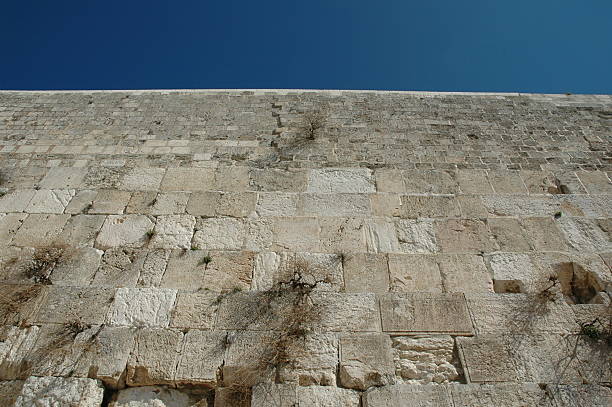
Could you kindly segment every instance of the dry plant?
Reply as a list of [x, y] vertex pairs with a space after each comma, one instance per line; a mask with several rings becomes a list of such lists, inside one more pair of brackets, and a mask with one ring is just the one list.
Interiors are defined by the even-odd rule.
[[47, 247], [45, 248], [37, 248], [34, 253], [32, 258], [25, 266], [23, 273], [27, 278], [38, 284], [48, 285], [52, 284], [50, 277], [53, 270], [60, 262], [64, 260], [68, 253], [67, 249], [62, 247]]
[[[313, 301], [311, 294], [320, 284], [329, 283], [330, 279], [326, 277], [315, 279], [308, 263], [296, 259], [291, 267], [292, 277], [287, 280], [278, 282], [269, 290], [255, 293], [255, 300], [248, 304], [237, 317], [249, 321], [244, 329], [254, 328], [261, 324], [271, 325], [274, 330], [261, 335], [256, 346], [259, 352], [255, 355], [249, 354], [247, 365], [233, 368], [231, 372], [231, 380], [226, 389], [233, 405], [243, 405], [250, 399], [252, 386], [267, 381], [281, 382], [281, 372], [297, 368], [299, 358], [306, 353], [306, 340], [316, 326], [323, 311], [322, 306]], [[226, 341], [228, 346], [232, 346], [234, 339]]]
[[301, 133], [308, 139], [312, 140], [316, 139], [320, 132], [325, 126], [327, 121], [327, 113], [323, 110], [315, 110], [304, 113], [299, 124], [299, 129]]
[[14, 325], [25, 326], [29, 325], [28, 320], [34, 310], [33, 307], [43, 288], [41, 285], [16, 285], [14, 286], [9, 286], [7, 290], [0, 291], [0, 325]]

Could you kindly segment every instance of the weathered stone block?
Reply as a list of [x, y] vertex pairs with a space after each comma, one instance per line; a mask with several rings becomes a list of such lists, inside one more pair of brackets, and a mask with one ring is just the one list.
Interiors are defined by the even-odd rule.
[[160, 189], [163, 191], [202, 191], [213, 190], [215, 177], [214, 170], [209, 168], [169, 168], [166, 172], [161, 184]]
[[283, 170], [270, 168], [268, 169], [251, 169], [249, 174], [250, 178], [249, 185], [252, 190], [268, 192], [302, 192], [306, 190], [307, 176], [306, 170], [296, 169]]
[[496, 251], [497, 245], [488, 227], [486, 220], [448, 219], [450, 220], [442, 220], [435, 223], [435, 235], [442, 252], [450, 253], [475, 253]]
[[388, 264], [390, 291], [397, 292], [421, 292], [440, 293], [443, 291], [442, 280], [438, 264], [434, 255], [417, 255], [395, 254], [389, 254], [388, 260]]
[[29, 203], [33, 198], [37, 191], [33, 190], [17, 190], [6, 194], [0, 197], [0, 212], [23, 212], [28, 207]]
[[104, 387], [96, 380], [84, 378], [39, 377], [32, 376], [25, 381], [20, 395], [15, 402], [15, 407], [43, 406], [41, 407], [64, 406], [95, 407], [99, 407], [103, 400]]
[[13, 238], [13, 244], [19, 246], [41, 247], [50, 246], [54, 240], [58, 237], [71, 215], [39, 214], [33, 214], [28, 216]]
[[39, 310], [34, 319], [36, 323], [68, 323], [77, 319], [82, 323], [87, 324], [103, 324], [114, 295], [114, 290], [110, 289], [72, 287], [62, 286], [49, 286]]
[[339, 377], [341, 385], [345, 387], [360, 390], [365, 390], [373, 386], [379, 386], [393, 383], [395, 370], [391, 350], [391, 340], [388, 335], [378, 334], [361, 334], [363, 335], [342, 336], [340, 339], [340, 362]]
[[445, 292], [476, 292], [487, 293], [493, 291], [493, 283], [490, 273], [485, 265], [482, 256], [467, 254], [451, 255], [441, 255], [437, 258], [443, 287]]
[[445, 333], [455, 335], [472, 335], [473, 329], [464, 295], [459, 293], [447, 294], [404, 293], [400, 294], [388, 294], [381, 297], [380, 302], [383, 332], [438, 333]]
[[100, 230], [104, 222], [106, 217], [101, 215], [78, 215], [70, 217], [68, 220], [62, 231], [55, 240], [56, 243], [60, 245], [66, 245], [74, 247], [92, 246], [98, 233]]
[[454, 174], [446, 171], [432, 170], [407, 170], [403, 172], [403, 178], [405, 187], [407, 193], [422, 194], [456, 194], [458, 191], [458, 186]]
[[47, 173], [40, 183], [40, 188], [51, 189], [77, 189], [81, 187], [85, 174], [86, 170], [82, 168], [68, 167], [54, 167], [49, 169]]
[[492, 193], [493, 191], [488, 179], [486, 172], [483, 170], [459, 170], [456, 174], [456, 179], [459, 185], [460, 191], [464, 194], [485, 194]]
[[369, 196], [364, 194], [311, 194], [304, 194], [300, 196], [300, 205], [302, 213], [307, 216], [369, 216], [371, 212]]
[[75, 194], [75, 190], [37, 190], [24, 211], [28, 213], [47, 213], [62, 214], [68, 204]]
[[403, 336], [393, 337], [393, 357], [396, 375], [408, 383], [448, 383], [458, 379], [460, 370], [458, 368], [459, 362], [454, 355], [454, 340], [451, 336], [443, 335], [434, 335], [432, 336]]
[[328, 169], [314, 169], [310, 171], [307, 188], [307, 192], [312, 193], [371, 193], [376, 192], [371, 169], [359, 168], [336, 169], [330, 168]]
[[409, 195], [404, 195], [402, 198], [401, 216], [407, 218], [427, 218], [450, 217], [460, 217], [461, 215], [460, 209], [457, 201], [454, 196], [431, 196]]
[[438, 251], [438, 247], [435, 234], [434, 233], [434, 223], [429, 220], [399, 220], [395, 223], [397, 235], [401, 250], [406, 253], [434, 253]]
[[171, 316], [170, 327], [177, 328], [205, 329], [209, 330], [213, 329], [219, 302], [219, 293], [206, 292], [188, 293], [179, 292], [177, 295], [176, 305], [172, 311]]
[[364, 393], [362, 400], [364, 407], [375, 407], [396, 406], [411, 405], [405, 403], [410, 403], [415, 406], [432, 407], [455, 407], [450, 396], [447, 386], [441, 385], [399, 384], [395, 385], [385, 386], [371, 389]]
[[149, 246], [153, 248], [169, 248], [167, 249], [180, 248], [187, 249], [191, 247], [191, 242], [196, 221], [194, 217], [189, 215], [164, 215], [158, 217], [154, 230], [154, 234]]
[[526, 194], [527, 190], [523, 181], [518, 171], [494, 171], [488, 170], [488, 176], [489, 180], [496, 194]]
[[120, 188], [127, 191], [157, 191], [165, 174], [165, 169], [161, 168], [140, 168], [136, 167], [129, 170], [124, 176], [121, 183]]
[[268, 217], [272, 216], [279, 217], [288, 217], [297, 215], [298, 207], [298, 194], [282, 193], [258, 193], [258, 197], [256, 207], [256, 211], [259, 216], [264, 216]]
[[151, 327], [155, 326], [164, 327], [168, 327], [170, 320], [170, 315], [175, 303], [177, 291], [170, 289], [146, 288], [120, 288], [116, 291], [114, 301], [107, 318], [109, 325], [124, 325], [142, 327], [142, 326]]
[[0, 235], [4, 237], [0, 241], [0, 246], [8, 246], [11, 242], [12, 238], [23, 222], [28, 215], [19, 213], [13, 214], [0, 214]]
[[139, 331], [136, 335], [134, 348], [127, 362], [127, 372], [126, 381], [128, 386], [142, 386], [160, 384], [171, 384], [174, 380], [176, 368], [181, 356], [181, 349], [183, 348], [184, 334], [179, 331], [167, 329], [159, 329], [147, 328]]
[[366, 250], [371, 253], [394, 253], [401, 252], [399, 241], [396, 234], [395, 225], [391, 222], [384, 219], [374, 218], [376, 219], [369, 219], [364, 221], [362, 228], [365, 241]]
[[210, 218], [198, 220], [195, 233], [193, 239], [193, 245], [199, 249], [214, 250], [240, 250], [243, 246], [245, 238], [245, 225], [243, 220], [231, 218]]
[[273, 247], [275, 251], [292, 251], [315, 252], [319, 252], [319, 233], [320, 229], [318, 219], [313, 217], [300, 217], [282, 218], [275, 218], [274, 229], [274, 245]]
[[191, 330], [185, 334], [184, 345], [181, 351], [181, 357], [178, 363], [174, 382], [182, 384], [194, 384], [215, 386], [217, 383], [217, 376], [219, 369], [223, 366], [226, 346], [226, 332]]
[[131, 193], [127, 191], [122, 191], [105, 189], [98, 191], [94, 199], [91, 208], [86, 212], [90, 214], [123, 214], [126, 207], [131, 196]]
[[345, 291], [350, 292], [364, 292], [385, 293], [389, 291], [389, 268], [386, 254], [372, 253], [353, 253], [349, 254], [345, 254], [343, 262], [344, 272]]
[[96, 247], [104, 249], [121, 246], [134, 247], [141, 247], [147, 242], [147, 233], [153, 229], [154, 223], [147, 217], [143, 215], [109, 215], [105, 221], [96, 240]]

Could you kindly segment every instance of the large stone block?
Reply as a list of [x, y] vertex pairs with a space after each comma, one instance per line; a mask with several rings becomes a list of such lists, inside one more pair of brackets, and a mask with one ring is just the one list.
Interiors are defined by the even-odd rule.
[[460, 372], [459, 363], [454, 354], [454, 341], [451, 336], [443, 335], [434, 335], [430, 336], [401, 336], [393, 337], [393, 359], [395, 363], [395, 373], [405, 381], [411, 383], [445, 383], [458, 380]]
[[460, 217], [461, 214], [458, 202], [454, 196], [431, 196], [409, 195], [402, 196], [401, 216], [407, 218], [428, 218], [451, 217]]
[[33, 198], [37, 191], [33, 190], [16, 190], [4, 195], [0, 197], [0, 212], [23, 212], [28, 207], [29, 203]]
[[388, 294], [381, 297], [380, 302], [383, 332], [435, 333], [443, 333], [455, 335], [472, 335], [473, 329], [471, 320], [464, 295], [459, 293], [447, 294], [403, 293], [399, 294]]
[[116, 291], [113, 304], [109, 312], [107, 320], [110, 325], [124, 325], [140, 327], [168, 327], [170, 320], [170, 315], [175, 303], [177, 291], [170, 289], [146, 288], [120, 288]]
[[274, 229], [274, 244], [273, 246], [275, 251], [292, 251], [315, 252], [319, 252], [319, 237], [320, 229], [318, 219], [313, 217], [298, 217], [286, 218], [282, 217], [280, 218], [275, 218]]
[[196, 221], [194, 217], [189, 215], [164, 215], [158, 217], [154, 230], [154, 234], [150, 242], [149, 246], [153, 248], [161, 248], [174, 249], [178, 248], [187, 249], [191, 247], [191, 242]]
[[393, 357], [391, 351], [391, 340], [388, 335], [380, 334], [364, 334], [360, 335], [342, 336], [340, 339], [340, 360], [339, 377], [341, 386], [358, 390], [366, 390], [370, 387], [375, 386], [379, 386], [393, 383], [395, 375], [395, 368], [393, 362]]
[[170, 326], [174, 328], [193, 329], [213, 329], [216, 318], [216, 315], [219, 303], [218, 299], [219, 295], [218, 293], [203, 291], [205, 292], [189, 293], [179, 292], [176, 301], [176, 305], [171, 314]]
[[11, 242], [12, 238], [23, 222], [28, 215], [19, 213], [13, 214], [0, 214], [0, 235], [4, 237], [0, 241], [0, 246], [8, 246]]
[[148, 241], [147, 233], [153, 229], [154, 223], [148, 217], [141, 215], [109, 215], [105, 221], [96, 240], [96, 247], [104, 249], [121, 246], [134, 247], [141, 247]]
[[177, 365], [179, 363], [184, 340], [184, 334], [179, 331], [167, 329], [162, 329], [146, 328], [137, 332], [135, 339], [135, 345], [127, 363], [127, 371], [126, 382], [128, 386], [141, 386], [161, 384], [173, 384]]
[[465, 194], [485, 194], [492, 193], [493, 191], [488, 179], [487, 174], [484, 170], [459, 170], [456, 174], [456, 179], [459, 185], [460, 191]]
[[183, 192], [170, 192], [166, 193], [146, 192], [134, 192], [126, 208], [125, 213], [130, 214], [164, 215], [181, 214], [185, 213], [190, 194]]
[[390, 291], [397, 292], [421, 292], [440, 293], [444, 290], [439, 266], [434, 255], [389, 254], [388, 259], [388, 264]]
[[86, 170], [82, 168], [70, 167], [54, 167], [49, 169], [47, 173], [40, 183], [40, 188], [53, 189], [79, 189], [82, 185]]
[[485, 265], [482, 256], [470, 254], [449, 254], [436, 257], [440, 271], [441, 281], [444, 291], [452, 293], [467, 292], [476, 292], [487, 293], [493, 291], [493, 283], [490, 273]]
[[136, 167], [129, 170], [124, 176], [121, 182], [120, 188], [127, 191], [157, 191], [165, 174], [165, 169], [161, 168], [140, 168]]
[[434, 407], [454, 407], [454, 406], [447, 387], [443, 385], [397, 384], [396, 385], [386, 386], [370, 389], [362, 397], [362, 402], [365, 407], [405, 406]]
[[26, 328], [21, 328], [14, 326], [2, 326], [0, 329], [0, 380], [11, 380], [19, 378], [25, 378], [28, 374], [31, 365], [28, 360], [31, 351], [38, 336], [39, 331], [39, 327], [35, 326]]
[[176, 374], [174, 378], [175, 383], [182, 384], [194, 384], [201, 385], [216, 386], [219, 370], [223, 366], [226, 347], [226, 332], [191, 330], [185, 334], [184, 345], [181, 351], [181, 356], [177, 366]]
[[57, 244], [75, 247], [92, 246], [98, 233], [100, 230], [105, 220], [105, 216], [99, 215], [77, 215], [71, 217], [55, 240]]
[[435, 234], [434, 233], [434, 223], [430, 220], [399, 220], [395, 223], [397, 235], [400, 247], [403, 252], [415, 254], [420, 253], [434, 253], [438, 251], [438, 247]]
[[15, 407], [22, 407], [37, 406], [46, 407], [61, 406], [98, 407], [102, 404], [104, 389], [100, 382], [96, 380], [84, 378], [39, 377], [32, 376], [25, 381], [20, 395], [15, 402]]
[[385, 293], [389, 291], [389, 266], [386, 254], [378, 253], [352, 253], [350, 254], [345, 254], [343, 260], [345, 291], [350, 292], [364, 292]]
[[250, 406], [255, 407], [280, 406], [284, 407], [295, 406], [322, 407], [358, 407], [360, 404], [360, 396], [358, 392], [352, 390], [326, 386], [299, 386], [288, 384], [261, 383], [253, 388], [252, 397]]
[[240, 250], [244, 244], [246, 230], [244, 221], [240, 219], [228, 218], [210, 218], [198, 220], [196, 227], [196, 231], [193, 238], [193, 245], [199, 249], [214, 250]]
[[32, 214], [26, 218], [14, 237], [12, 243], [18, 246], [41, 247], [50, 246], [59, 235], [70, 217], [70, 215], [42, 214]]
[[98, 191], [92, 203], [92, 205], [86, 212], [90, 214], [105, 214], [118, 215], [123, 214], [132, 194], [128, 191], [120, 191], [112, 189], [104, 189]]
[[36, 323], [70, 323], [77, 320], [85, 324], [101, 324], [105, 323], [106, 315], [111, 305], [114, 295], [114, 290], [101, 288], [89, 288], [58, 286], [51, 286], [47, 288], [46, 294], [34, 319]]
[[328, 169], [314, 169], [310, 171], [307, 188], [307, 192], [314, 193], [371, 193], [376, 192], [374, 181], [371, 170], [363, 168], [356, 168], [338, 169], [330, 168]]
[[272, 217], [285, 217], [296, 216], [298, 213], [298, 194], [284, 193], [257, 193], [258, 197], [256, 207], [256, 211], [259, 216]]
[[207, 168], [169, 168], [166, 173], [161, 183], [160, 189], [163, 191], [201, 191], [214, 190], [214, 186], [215, 174], [213, 169]]
[[422, 194], [456, 194], [458, 191], [458, 185], [455, 179], [455, 174], [450, 172], [437, 170], [405, 170], [403, 173], [403, 178], [407, 193]]
[[448, 253], [476, 253], [496, 251], [497, 245], [490, 231], [486, 220], [452, 219], [435, 222], [435, 235], [438, 243], [442, 251]]
[[68, 204], [75, 194], [75, 190], [37, 190], [24, 211], [28, 213], [47, 213], [62, 214]]
[[307, 176], [307, 171], [300, 169], [291, 169], [285, 170], [271, 168], [267, 169], [251, 169], [249, 175], [250, 177], [249, 186], [252, 190], [268, 192], [302, 192], [306, 190]]

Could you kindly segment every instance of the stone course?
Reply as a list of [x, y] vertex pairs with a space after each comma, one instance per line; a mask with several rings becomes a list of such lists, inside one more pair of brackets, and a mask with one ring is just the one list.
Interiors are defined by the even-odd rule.
[[608, 406], [612, 403], [609, 350], [612, 283], [611, 95], [454, 94], [417, 92], [222, 90], [216, 91], [0, 92], [0, 406], [168, 406], [320, 406]]

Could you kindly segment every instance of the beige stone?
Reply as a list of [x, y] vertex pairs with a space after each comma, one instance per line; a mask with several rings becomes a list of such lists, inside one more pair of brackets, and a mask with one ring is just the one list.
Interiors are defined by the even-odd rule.
[[446, 385], [442, 385], [400, 384], [395, 384], [395, 385], [379, 387], [370, 389], [362, 396], [362, 400], [364, 407], [374, 407], [397, 406], [411, 405], [427, 407], [454, 407], [453, 403]]
[[161, 184], [160, 189], [163, 191], [200, 191], [213, 190], [215, 177], [214, 170], [207, 168], [169, 168], [166, 172]]
[[456, 174], [456, 178], [461, 192], [465, 194], [487, 194], [493, 192], [486, 173], [484, 170], [459, 170]]
[[458, 186], [454, 174], [446, 171], [432, 170], [407, 170], [403, 172], [404, 185], [406, 186], [406, 193], [425, 194], [454, 194], [458, 192]]
[[306, 170], [296, 169], [283, 170], [270, 168], [268, 169], [251, 169], [249, 175], [250, 177], [249, 186], [252, 190], [268, 192], [302, 192], [306, 190], [307, 174]]
[[94, 248], [84, 247], [76, 249], [65, 249], [62, 256], [62, 260], [53, 269], [50, 279], [53, 285], [66, 285], [87, 286], [94, 276], [98, 268], [103, 252]]
[[[365, 242], [364, 223], [363, 219], [355, 218], [345, 218], [323, 217], [319, 219], [320, 230], [319, 239], [322, 251], [329, 253], [339, 253], [362, 252], [367, 251]], [[290, 224], [287, 220], [284, 224]]]
[[104, 222], [106, 217], [102, 215], [76, 215], [71, 217], [68, 220], [62, 231], [55, 240], [56, 243], [60, 245], [66, 245], [74, 247], [92, 246], [98, 233], [100, 230]]
[[300, 204], [301, 212], [307, 216], [336, 216], [340, 217], [345, 216], [371, 216], [371, 211], [369, 197], [365, 194], [351, 194], [347, 193], [341, 194], [319, 194], [309, 193], [300, 196]]
[[27, 208], [29, 203], [34, 197], [37, 191], [33, 190], [17, 190], [8, 193], [0, 197], [0, 212], [23, 212]]
[[127, 191], [123, 191], [104, 189], [98, 191], [94, 199], [91, 208], [86, 212], [90, 214], [112, 214], [116, 215], [123, 214], [126, 207], [130, 199], [131, 193]]
[[531, 248], [526, 234], [523, 230], [518, 219], [508, 218], [490, 218], [488, 221], [489, 228], [501, 251], [514, 252], [522, 252], [529, 251]]
[[443, 289], [439, 266], [434, 255], [418, 255], [396, 254], [389, 254], [388, 261], [390, 291], [397, 292], [420, 292], [441, 293]]
[[76, 192], [76, 195], [73, 197], [65, 208], [64, 213], [74, 214], [78, 214], [87, 213], [92, 206], [93, 206], [93, 202], [97, 195], [97, 191], [93, 190], [81, 190]]
[[482, 256], [469, 254], [451, 254], [449, 255], [440, 255], [437, 259], [439, 267], [441, 279], [441, 283], [445, 292], [455, 293], [464, 292], [476, 292], [487, 293], [493, 291], [493, 283], [490, 273], [485, 265]]
[[193, 384], [213, 386], [217, 384], [217, 373], [224, 363], [224, 359], [226, 343], [226, 333], [217, 331], [213, 332], [209, 331], [193, 330], [189, 330], [185, 335], [184, 343], [174, 379], [175, 383], [186, 384]]
[[0, 381], [0, 405], [9, 406], [13, 406], [17, 398], [21, 393], [24, 382], [23, 380], [12, 380], [10, 381]]
[[435, 223], [435, 233], [437, 241], [442, 251], [448, 253], [476, 253], [496, 251], [497, 245], [491, 234], [486, 220], [477, 220], [451, 219], [449, 220], [442, 220]]
[[395, 223], [398, 240], [401, 250], [405, 253], [417, 254], [418, 253], [434, 253], [438, 251], [438, 246], [434, 232], [434, 223], [430, 220], [420, 220], [399, 220]]
[[427, 218], [450, 217], [461, 217], [460, 209], [457, 201], [454, 196], [431, 196], [405, 195], [402, 198], [401, 216], [407, 218]]
[[527, 194], [527, 189], [518, 171], [490, 171], [488, 173], [489, 180], [496, 194]]
[[389, 291], [389, 268], [386, 254], [376, 253], [351, 253], [344, 255], [343, 264], [344, 273], [345, 291], [350, 292], [364, 292], [385, 293]]
[[165, 174], [165, 169], [161, 168], [133, 168], [125, 174], [121, 182], [120, 188], [127, 191], [157, 191]]
[[395, 365], [395, 374], [408, 383], [448, 383], [459, 379], [458, 361], [454, 356], [454, 342], [453, 337], [446, 335], [402, 336], [393, 337], [393, 358]]
[[35, 326], [26, 328], [21, 328], [14, 326], [4, 326], [0, 328], [0, 379], [5, 380], [11, 380], [19, 378], [24, 378], [27, 376], [29, 367], [28, 358], [38, 336], [39, 331], [39, 327]]
[[470, 335], [474, 333], [465, 298], [462, 293], [442, 294], [412, 293], [394, 293], [381, 296], [380, 303], [383, 332], [437, 333], [443, 333], [457, 335]]
[[166, 193], [146, 192], [134, 192], [131, 197], [124, 213], [133, 214], [163, 215], [182, 214], [185, 212], [190, 194], [183, 192], [170, 192]]
[[531, 292], [530, 288], [535, 286], [534, 282], [540, 280], [541, 277], [528, 255], [524, 254], [510, 253], [498, 253], [487, 256], [487, 261], [491, 269], [495, 293], [504, 293]]
[[374, 181], [371, 170], [363, 168], [348, 168], [344, 169], [338, 168], [330, 168], [328, 169], [314, 169], [310, 171], [307, 188], [307, 192], [314, 193], [371, 193], [375, 192], [375, 188]]
[[24, 211], [28, 213], [47, 213], [62, 214], [68, 204], [75, 194], [75, 190], [37, 190]]
[[612, 184], [609, 178], [605, 172], [599, 171], [580, 171], [575, 174], [579, 177], [581, 182], [587, 190], [589, 194], [612, 194]]
[[271, 216], [280, 217], [288, 217], [297, 215], [298, 208], [298, 195], [289, 193], [257, 193], [258, 197], [256, 207], [256, 211], [259, 216], [273, 217]]
[[171, 384], [174, 380], [176, 368], [181, 356], [181, 349], [183, 348], [184, 334], [179, 331], [167, 329], [153, 328], [140, 329], [136, 335], [134, 348], [127, 362], [127, 372], [126, 381], [128, 386], [141, 386], [161, 384]]
[[229, 218], [210, 218], [197, 221], [196, 230], [193, 239], [193, 246], [200, 249], [213, 250], [239, 250], [243, 247], [245, 238], [245, 225], [243, 221], [239, 219]]
[[378, 192], [384, 192], [405, 193], [406, 191], [404, 184], [403, 175], [401, 170], [391, 169], [385, 168], [375, 169], [376, 188]]
[[342, 336], [340, 339], [340, 361], [339, 376], [340, 382], [343, 387], [359, 390], [366, 390], [370, 387], [375, 386], [379, 386], [392, 383], [394, 379], [394, 371], [393, 358], [391, 352], [391, 340], [388, 335], [378, 334], [364, 334], [360, 335]]
[[32, 214], [27, 217], [13, 238], [13, 244], [19, 246], [41, 247], [50, 246], [55, 239], [59, 236], [71, 215], [39, 214]]
[[160, 386], [145, 386], [141, 387], [135, 387], [119, 390], [116, 395], [116, 399], [110, 403], [109, 407], [200, 407], [207, 407], [208, 405], [205, 398], [199, 400], [195, 399], [188, 394], [179, 390]]
[[394, 253], [401, 252], [400, 243], [397, 237], [396, 231], [394, 223], [385, 219], [377, 218], [369, 219], [364, 221], [362, 228], [365, 241], [365, 245], [368, 252], [373, 253]]
[[318, 219], [313, 217], [294, 217], [290, 218], [283, 217], [279, 218], [275, 218], [274, 229], [274, 244], [273, 246], [275, 251], [292, 251], [319, 252], [319, 235], [320, 229]]
[[40, 183], [40, 188], [53, 189], [77, 189], [81, 187], [85, 175], [85, 171], [83, 168], [67, 167], [55, 167], [49, 169], [47, 173]]
[[26, 214], [17, 213], [13, 214], [0, 214], [0, 235], [4, 237], [0, 241], [0, 246], [8, 246], [11, 242], [12, 238], [23, 222], [27, 216]]
[[68, 323], [78, 319], [81, 323], [88, 324], [104, 324], [106, 313], [110, 307], [114, 294], [114, 290], [101, 288], [90, 288], [59, 286], [50, 286], [34, 319], [36, 323]]
[[150, 248], [165, 248], [169, 249], [178, 248], [187, 249], [191, 247], [191, 242], [196, 222], [195, 217], [188, 215], [162, 215], [157, 218], [157, 222], [154, 229], [154, 234], [149, 244]]
[[217, 293], [204, 291], [204, 292], [189, 293], [181, 292], [177, 294], [176, 304], [171, 314], [170, 327], [177, 328], [200, 329], [213, 329], [219, 302], [218, 303], [219, 294]]
[[401, 195], [392, 193], [378, 193], [370, 195], [370, 200], [373, 216], [390, 217], [397, 217], [401, 216], [402, 208]]
[[114, 301], [108, 315], [107, 320], [110, 325], [123, 325], [141, 327], [168, 327], [170, 320], [170, 315], [175, 303], [177, 291], [172, 289], [146, 288], [120, 288], [116, 290]]
[[562, 251], [567, 249], [567, 245], [563, 236], [554, 219], [550, 218], [522, 218], [522, 224], [531, 244], [535, 250], [542, 251]]
[[99, 407], [103, 400], [104, 387], [96, 380], [84, 378], [39, 377], [32, 376], [25, 381], [20, 395], [15, 402], [15, 407], [25, 407], [34, 406], [49, 407], [60, 406]]
[[147, 233], [153, 229], [154, 223], [147, 217], [143, 215], [109, 215], [106, 219], [96, 240], [96, 247], [104, 249], [120, 246], [135, 247], [141, 247], [147, 242]]

